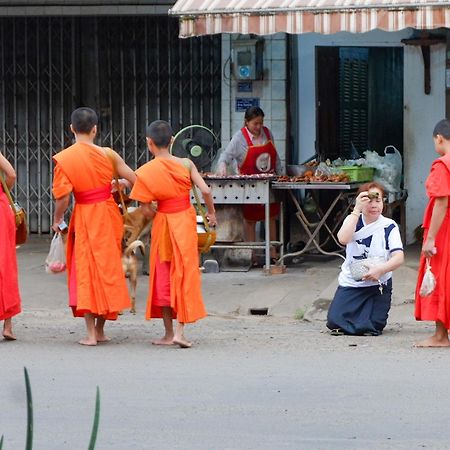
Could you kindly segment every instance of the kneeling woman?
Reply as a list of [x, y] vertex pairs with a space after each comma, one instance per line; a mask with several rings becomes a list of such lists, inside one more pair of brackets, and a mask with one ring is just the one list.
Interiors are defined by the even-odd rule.
[[341, 268], [341, 272], [339, 276], [339, 285], [329, 309], [328, 314], [327, 327], [332, 330], [332, 334], [367, 335], [380, 335], [386, 325], [392, 297], [392, 271], [399, 267], [404, 261], [403, 247], [398, 226], [393, 220], [386, 218], [382, 215], [384, 191], [383, 187], [375, 182], [363, 184], [359, 189], [354, 210], [344, 221], [337, 235], [340, 243], [346, 246], [346, 258]]

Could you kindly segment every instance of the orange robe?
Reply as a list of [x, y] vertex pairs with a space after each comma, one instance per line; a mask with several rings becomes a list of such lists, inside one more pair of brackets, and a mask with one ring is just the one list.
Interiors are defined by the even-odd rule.
[[[53, 156], [56, 163], [54, 171], [53, 194], [57, 200], [72, 192], [76, 198], [69, 226], [66, 252], [69, 286], [69, 302], [75, 317], [81, 317], [88, 312], [114, 321], [121, 310], [130, 307], [131, 303], [121, 262], [121, 242], [123, 235], [123, 221], [118, 207], [111, 195], [110, 188], [113, 172], [111, 161], [100, 151], [89, 144], [77, 143]], [[98, 191], [102, 192], [101, 199], [95, 199]]]
[[[146, 311], [146, 319], [161, 317], [161, 309], [153, 300], [159, 296], [164, 296], [165, 292], [156, 293], [156, 287], [164, 283], [155, 283], [156, 278], [164, 277], [165, 270], [157, 272], [157, 261], [170, 263], [169, 277], [170, 289], [170, 305], [177, 320], [183, 323], [193, 322], [206, 316], [206, 312], [203, 302], [201, 291], [201, 280], [199, 268], [198, 243], [196, 228], [196, 213], [189, 201], [191, 183], [189, 169], [176, 161], [157, 158], [145, 164], [136, 171], [137, 179], [131, 193], [130, 197], [143, 203], [157, 201], [160, 208], [153, 221], [151, 239], [149, 292]], [[163, 208], [164, 212], [160, 211], [163, 203], [172, 205], [168, 208]]]
[[10, 318], [21, 312], [21, 303], [18, 284], [18, 274], [15, 239], [16, 233], [15, 218], [10, 206], [8, 199], [0, 183], [0, 321]]
[[[434, 321], [442, 322], [448, 330], [450, 327], [450, 201], [449, 207], [436, 237], [435, 243], [438, 253], [431, 258], [432, 271], [436, 278], [436, 287], [433, 293], [427, 297], [421, 297], [419, 293], [420, 287], [425, 271], [426, 264], [425, 257], [421, 255], [416, 291], [415, 316], [417, 320]], [[426, 181], [425, 187], [429, 198], [429, 202], [425, 211], [423, 220], [424, 236], [425, 240], [427, 237], [436, 197], [450, 197], [450, 155], [446, 155], [438, 159], [432, 164], [431, 171]]]

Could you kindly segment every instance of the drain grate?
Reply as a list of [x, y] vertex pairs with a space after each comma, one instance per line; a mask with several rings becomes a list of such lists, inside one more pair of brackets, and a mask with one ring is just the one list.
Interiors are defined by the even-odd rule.
[[250, 308], [249, 311], [250, 315], [268, 315], [268, 309], [267, 307], [265, 308]]

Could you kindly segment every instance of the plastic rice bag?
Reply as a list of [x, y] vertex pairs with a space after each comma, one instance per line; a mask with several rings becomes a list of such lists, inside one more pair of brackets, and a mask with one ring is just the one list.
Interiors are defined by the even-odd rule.
[[426, 258], [426, 268], [422, 281], [419, 292], [421, 297], [425, 297], [431, 295], [435, 289], [436, 285], [436, 280], [434, 275], [432, 271], [431, 270], [430, 258]]
[[65, 271], [66, 267], [66, 259], [64, 242], [61, 233], [55, 233], [51, 242], [50, 249], [45, 261], [46, 266], [45, 269], [47, 273], [59, 273]]

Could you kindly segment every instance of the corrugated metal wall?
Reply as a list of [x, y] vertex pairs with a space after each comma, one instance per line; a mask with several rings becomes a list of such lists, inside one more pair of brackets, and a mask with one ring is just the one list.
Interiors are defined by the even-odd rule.
[[53, 204], [51, 195], [52, 155], [72, 142], [69, 126], [71, 110], [79, 106], [92, 106], [101, 116], [99, 144], [110, 146], [121, 153], [133, 169], [149, 159], [145, 143], [145, 127], [150, 121], [161, 118], [170, 121], [175, 131], [188, 124], [202, 124], [220, 134], [221, 100], [221, 52], [220, 37], [212, 36], [182, 40], [178, 39], [178, 22], [163, 16], [113, 17], [44, 17], [0, 18], [0, 147], [19, 173], [15, 191], [18, 199], [27, 209], [31, 232], [44, 233], [50, 230]]

